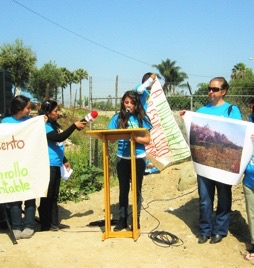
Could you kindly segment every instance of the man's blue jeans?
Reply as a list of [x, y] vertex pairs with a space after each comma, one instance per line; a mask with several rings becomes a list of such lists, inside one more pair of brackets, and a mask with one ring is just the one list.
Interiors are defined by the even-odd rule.
[[[12, 229], [17, 230], [23, 230], [22, 217], [22, 202], [20, 201], [16, 202], [9, 203], [10, 207], [10, 214], [12, 226]], [[30, 199], [32, 200], [27, 200], [24, 202], [25, 206], [24, 229], [25, 228], [35, 229], [35, 214], [36, 208], [35, 199]]]
[[[232, 194], [231, 190], [232, 186], [197, 175], [197, 179], [198, 183], [199, 203], [200, 214], [199, 223], [200, 235], [209, 237], [216, 234], [226, 236], [228, 232], [229, 228], [229, 224], [231, 208], [232, 198]], [[213, 210], [215, 190], [217, 191], [217, 200], [218, 198], [217, 207], [214, 216], [213, 214]]]

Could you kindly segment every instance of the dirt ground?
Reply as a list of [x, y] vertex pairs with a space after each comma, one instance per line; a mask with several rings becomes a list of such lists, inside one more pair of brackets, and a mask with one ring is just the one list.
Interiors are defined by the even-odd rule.
[[[141, 234], [136, 242], [131, 238], [110, 238], [102, 241], [103, 226], [98, 225], [104, 218], [103, 191], [91, 194], [90, 199], [77, 203], [70, 202], [65, 204], [60, 203], [60, 215], [61, 223], [70, 225], [70, 229], [63, 229], [59, 231], [39, 232], [39, 224], [37, 227], [37, 231], [31, 239], [23, 240], [18, 240], [18, 244], [13, 245], [8, 235], [8, 230], [0, 230], [0, 259], [1, 267], [7, 268], [12, 267], [21, 268], [29, 267], [33, 268], [70, 267], [202, 267], [253, 267], [251, 262], [244, 260], [243, 255], [249, 245], [248, 227], [246, 221], [245, 203], [241, 184], [233, 187], [233, 195], [232, 212], [229, 235], [220, 243], [214, 244], [207, 243], [202, 245], [197, 243], [198, 227], [198, 202], [197, 185], [185, 191], [177, 191], [180, 170], [188, 163], [175, 164], [158, 174], [145, 175], [143, 191], [143, 209], [141, 215]], [[111, 188], [111, 197], [112, 219], [117, 219], [118, 186]], [[148, 234], [155, 231], [165, 231], [164, 239], [159, 238], [159, 242], [152, 240]], [[179, 238], [179, 242], [171, 245], [160, 243], [161, 240], [173, 240], [171, 234]], [[89, 227], [89, 223], [96, 224]]]

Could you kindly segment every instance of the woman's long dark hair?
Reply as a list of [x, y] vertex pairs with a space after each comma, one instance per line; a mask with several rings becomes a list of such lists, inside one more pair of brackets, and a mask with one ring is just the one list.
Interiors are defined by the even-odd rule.
[[17, 95], [19, 96], [14, 97], [11, 102], [11, 115], [15, 115], [19, 112], [23, 110], [24, 110], [24, 109], [30, 101], [30, 98], [27, 97], [22, 95]]
[[61, 128], [60, 124], [56, 121], [51, 120], [48, 116], [48, 114], [54, 110], [57, 106], [58, 105], [56, 101], [54, 100], [45, 100], [41, 105], [41, 107], [39, 111], [38, 110], [39, 115], [45, 115], [49, 118], [48, 119], [47, 123], [50, 123], [54, 130], [57, 130], [55, 131], [59, 132]]
[[125, 93], [121, 100], [120, 110], [118, 118], [118, 128], [120, 128], [124, 129], [128, 127], [128, 121], [130, 114], [130, 112], [126, 111], [126, 109], [124, 105], [124, 100], [125, 102], [126, 97], [129, 97], [133, 102], [135, 106], [135, 109], [133, 113], [132, 114], [137, 117], [139, 126], [141, 128], [143, 125], [143, 120], [151, 124], [149, 119], [144, 109], [142, 103], [141, 105], [139, 94], [136, 92], [131, 90], [126, 92]]

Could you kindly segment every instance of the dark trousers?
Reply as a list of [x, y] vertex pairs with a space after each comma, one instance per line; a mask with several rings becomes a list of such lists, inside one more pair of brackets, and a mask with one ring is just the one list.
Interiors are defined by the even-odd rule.
[[[232, 194], [231, 190], [232, 186], [197, 175], [198, 185], [199, 201], [200, 217], [199, 222], [200, 234], [208, 237], [212, 235], [218, 234], [224, 236], [226, 236], [228, 232], [232, 200]], [[213, 208], [214, 202], [215, 188], [217, 191], [217, 200], [218, 198], [217, 208], [213, 217]]]
[[[128, 208], [129, 202], [128, 198], [130, 189], [131, 175], [131, 160], [117, 157], [117, 172], [119, 183], [119, 217], [126, 217], [127, 219], [128, 213]], [[137, 213], [139, 217], [140, 215], [142, 199], [142, 192], [141, 194], [142, 187], [142, 183], [145, 169], [146, 165], [146, 159], [144, 158], [137, 158], [136, 160], [136, 164], [137, 196]]]
[[35, 227], [35, 220], [36, 204], [35, 199], [32, 199], [24, 201], [25, 208], [24, 212], [25, 212], [24, 222], [22, 224], [22, 201], [13, 202], [9, 203], [10, 207], [10, 216], [12, 225], [12, 229], [17, 230], [23, 230], [23, 228], [27, 228], [34, 229]]
[[56, 167], [52, 166], [50, 168], [50, 179], [47, 196], [40, 199], [40, 205], [38, 209], [42, 231], [46, 231], [50, 229], [51, 225], [51, 224], [56, 226], [59, 225], [58, 214], [58, 205], [57, 205], [60, 188], [60, 182], [61, 178], [60, 167]]

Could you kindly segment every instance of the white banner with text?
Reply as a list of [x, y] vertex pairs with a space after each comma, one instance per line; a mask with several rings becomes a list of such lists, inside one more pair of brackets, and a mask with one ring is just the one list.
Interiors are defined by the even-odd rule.
[[157, 168], [161, 170], [170, 165], [178, 161], [186, 158], [190, 156], [190, 150], [188, 145], [182, 134], [182, 133], [175, 119], [172, 111], [168, 103], [160, 83], [157, 78], [151, 89], [151, 91], [147, 111], [147, 113], [151, 121], [153, 127], [150, 132], [151, 136], [151, 143], [146, 146], [147, 157]]
[[21, 123], [4, 123], [0, 124], [0, 203], [4, 203], [16, 201], [22, 201], [46, 196], [49, 182], [49, 164], [48, 151], [45, 127], [44, 116], [37, 116]]

